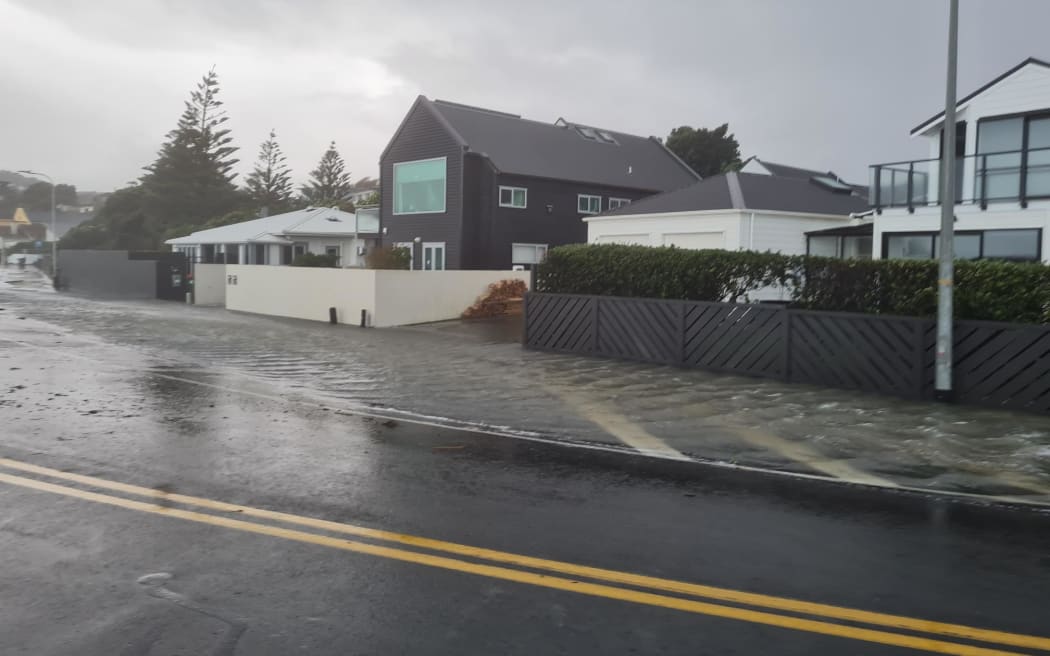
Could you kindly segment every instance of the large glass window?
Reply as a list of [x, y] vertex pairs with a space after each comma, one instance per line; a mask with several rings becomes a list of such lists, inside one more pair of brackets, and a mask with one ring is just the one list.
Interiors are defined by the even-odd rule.
[[984, 232], [983, 258], [1031, 261], [1038, 260], [1041, 234], [1039, 229], [1030, 229], [1028, 230], [991, 230]]
[[1030, 119], [1028, 135], [1028, 148], [1026, 196], [1050, 196], [1050, 118]]
[[[1040, 255], [1041, 229], [1006, 229], [1000, 230], [972, 231], [954, 234], [954, 259], [963, 260], [990, 259], [1026, 261], [1039, 261]], [[886, 251], [883, 257], [906, 259], [926, 259], [940, 257], [940, 244], [939, 233], [886, 234]]]
[[900, 259], [929, 259], [933, 257], [933, 240], [930, 234], [920, 234], [914, 235], [900, 234], [888, 236], [886, 257]]
[[446, 210], [446, 158], [437, 158], [412, 162], [395, 163], [393, 167], [394, 177], [394, 203], [393, 214], [442, 213]]
[[512, 264], [538, 264], [545, 259], [548, 247], [546, 244], [520, 244], [516, 243], [512, 245]]
[[839, 257], [839, 237], [835, 236], [812, 236], [808, 238], [809, 255], [828, 257]]
[[1020, 190], [1020, 180], [1021, 152], [1023, 145], [1024, 117], [981, 121], [979, 125], [978, 138], [978, 161], [977, 165], [979, 173], [978, 185], [983, 184], [983, 198], [988, 200], [1018, 198]]

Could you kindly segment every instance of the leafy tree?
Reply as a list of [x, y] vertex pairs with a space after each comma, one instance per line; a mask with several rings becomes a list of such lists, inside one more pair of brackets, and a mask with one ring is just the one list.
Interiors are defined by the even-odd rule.
[[285, 163], [286, 159], [277, 143], [275, 131], [271, 130], [268, 139], [261, 144], [258, 160], [253, 171], [246, 179], [246, 186], [253, 205], [260, 209], [265, 208], [269, 214], [276, 214], [292, 209], [293, 189], [289, 169]]
[[741, 163], [739, 145], [734, 135], [729, 133], [728, 123], [711, 130], [705, 128], [695, 129], [689, 126], [683, 126], [673, 129], [666, 140], [666, 146], [702, 177], [706, 177], [740, 169]]
[[345, 164], [336, 147], [333, 140], [329, 147], [322, 157], [317, 168], [310, 173], [311, 178], [308, 184], [302, 187], [301, 193], [304, 199], [311, 205], [319, 207], [337, 207], [352, 212], [353, 204], [346, 200], [351, 188], [350, 174], [345, 171]]
[[360, 201], [360, 205], [365, 207], [370, 206], [378, 206], [380, 203], [380, 197], [379, 192], [372, 192], [371, 194]]
[[177, 229], [191, 231], [212, 219], [226, 215], [246, 203], [246, 196], [234, 186], [232, 169], [237, 161], [229, 129], [225, 127], [228, 118], [220, 100], [217, 74], [211, 69], [191, 93], [176, 127], [168, 133], [155, 161], [148, 167], [138, 183], [110, 195], [94, 219], [67, 234], [62, 243], [63, 247], [76, 248], [154, 249], [161, 247], [161, 241]]
[[[47, 182], [36, 182], [27, 187], [22, 193], [20, 202], [22, 207], [28, 210], [40, 210], [51, 209], [51, 184]], [[56, 205], [77, 205], [77, 197], [75, 185], [59, 184], [55, 188], [55, 199]]]
[[0, 219], [8, 219], [12, 218], [15, 211], [20, 205], [20, 201], [21, 195], [17, 187], [10, 183], [5, 181], [0, 181]]

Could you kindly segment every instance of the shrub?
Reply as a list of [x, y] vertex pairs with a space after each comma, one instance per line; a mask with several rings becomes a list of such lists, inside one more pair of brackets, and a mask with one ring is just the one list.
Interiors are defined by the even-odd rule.
[[375, 248], [366, 255], [366, 265], [368, 269], [406, 270], [410, 268], [411, 258], [411, 253], [408, 248], [384, 246], [383, 247]]
[[[703, 251], [616, 245], [576, 245], [554, 248], [536, 273], [536, 291], [550, 292], [730, 302], [745, 301], [752, 292], [775, 284], [791, 291], [792, 306], [804, 309], [929, 317], [936, 315], [937, 300], [938, 262], [929, 260], [848, 260], [763, 253], [709, 250]], [[956, 261], [954, 307], [956, 318], [1029, 323], [1050, 323], [1050, 267], [1041, 264], [994, 261]]]
[[482, 296], [470, 307], [462, 313], [461, 317], [465, 319], [483, 318], [501, 316], [508, 314], [512, 308], [512, 304], [522, 299], [528, 290], [525, 281], [518, 279], [509, 279], [493, 283], [488, 286], [486, 293]]
[[536, 290], [568, 293], [733, 302], [746, 299], [749, 293], [768, 286], [790, 284], [791, 258], [780, 254], [715, 250], [687, 250], [670, 247], [653, 247], [617, 245], [573, 245], [553, 248], [536, 272]]
[[300, 255], [295, 258], [290, 266], [308, 267], [329, 268], [338, 268], [338, 256], [329, 254], [316, 254], [308, 252]]

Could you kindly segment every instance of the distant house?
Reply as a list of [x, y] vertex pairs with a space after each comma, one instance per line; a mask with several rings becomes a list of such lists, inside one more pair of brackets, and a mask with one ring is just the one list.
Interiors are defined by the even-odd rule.
[[32, 222], [26, 213], [22, 208], [18, 208], [11, 219], [0, 219], [0, 240], [7, 242], [30, 241], [46, 241], [48, 237], [48, 229], [46, 224]]
[[350, 213], [331, 208], [308, 208], [296, 211], [195, 232], [187, 236], [165, 241], [175, 251], [186, 253], [195, 261], [205, 263], [227, 263], [281, 265], [291, 264], [297, 256], [307, 253], [336, 255], [340, 268], [364, 267], [364, 257], [379, 241], [378, 209], [363, 209]]
[[419, 96], [380, 157], [383, 243], [411, 247], [415, 269], [505, 269], [514, 266], [530, 267], [543, 259], [550, 246], [587, 241], [587, 226], [580, 220], [661, 192], [680, 188], [695, 182], [699, 177], [657, 140], [559, 120], [553, 124], [528, 120], [515, 115]]
[[379, 180], [372, 178], [366, 177], [355, 182], [346, 198], [355, 204], [355, 206], [365, 202], [374, 195], [377, 195], [379, 191]]
[[[1029, 58], [957, 101], [957, 132], [953, 148], [956, 163], [954, 208], [955, 224], [955, 257], [962, 259], [996, 259], [1050, 262], [1050, 62]], [[930, 158], [872, 165], [870, 200], [875, 212], [872, 228], [875, 258], [930, 259], [939, 253], [941, 142], [944, 117], [942, 111], [913, 128], [910, 135], [926, 139]]]
[[[806, 232], [828, 228], [844, 228], [851, 224], [851, 214], [868, 210], [868, 201], [856, 192], [853, 186], [825, 173], [808, 177], [759, 173], [732, 172], [706, 178], [687, 187], [653, 196], [603, 214], [586, 218], [589, 243], [614, 243], [701, 249], [771, 251], [789, 254], [805, 254], [807, 249]], [[858, 245], [858, 256], [870, 255], [871, 239]]]

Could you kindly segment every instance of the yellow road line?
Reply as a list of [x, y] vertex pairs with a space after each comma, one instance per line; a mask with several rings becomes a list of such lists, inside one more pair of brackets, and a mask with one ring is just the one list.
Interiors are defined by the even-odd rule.
[[359, 526], [279, 512], [186, 495], [172, 493], [80, 474], [71, 473], [0, 457], [0, 466], [12, 469], [140, 496], [218, 511], [271, 520], [328, 531], [365, 537], [394, 543], [534, 569], [668, 592], [861, 623], [992, 643], [1050, 651], [1050, 638], [1045, 638], [946, 623], [791, 599], [573, 564]]
[[1020, 656], [1015, 653], [869, 629], [861, 628], [671, 597], [489, 565], [478, 564], [445, 557], [342, 539], [300, 531], [169, 507], [62, 486], [33, 479], [0, 473], [0, 482], [118, 507], [205, 524], [386, 558], [395, 560], [564, 591], [695, 613], [856, 640], [903, 647], [930, 652], [966, 656]]

